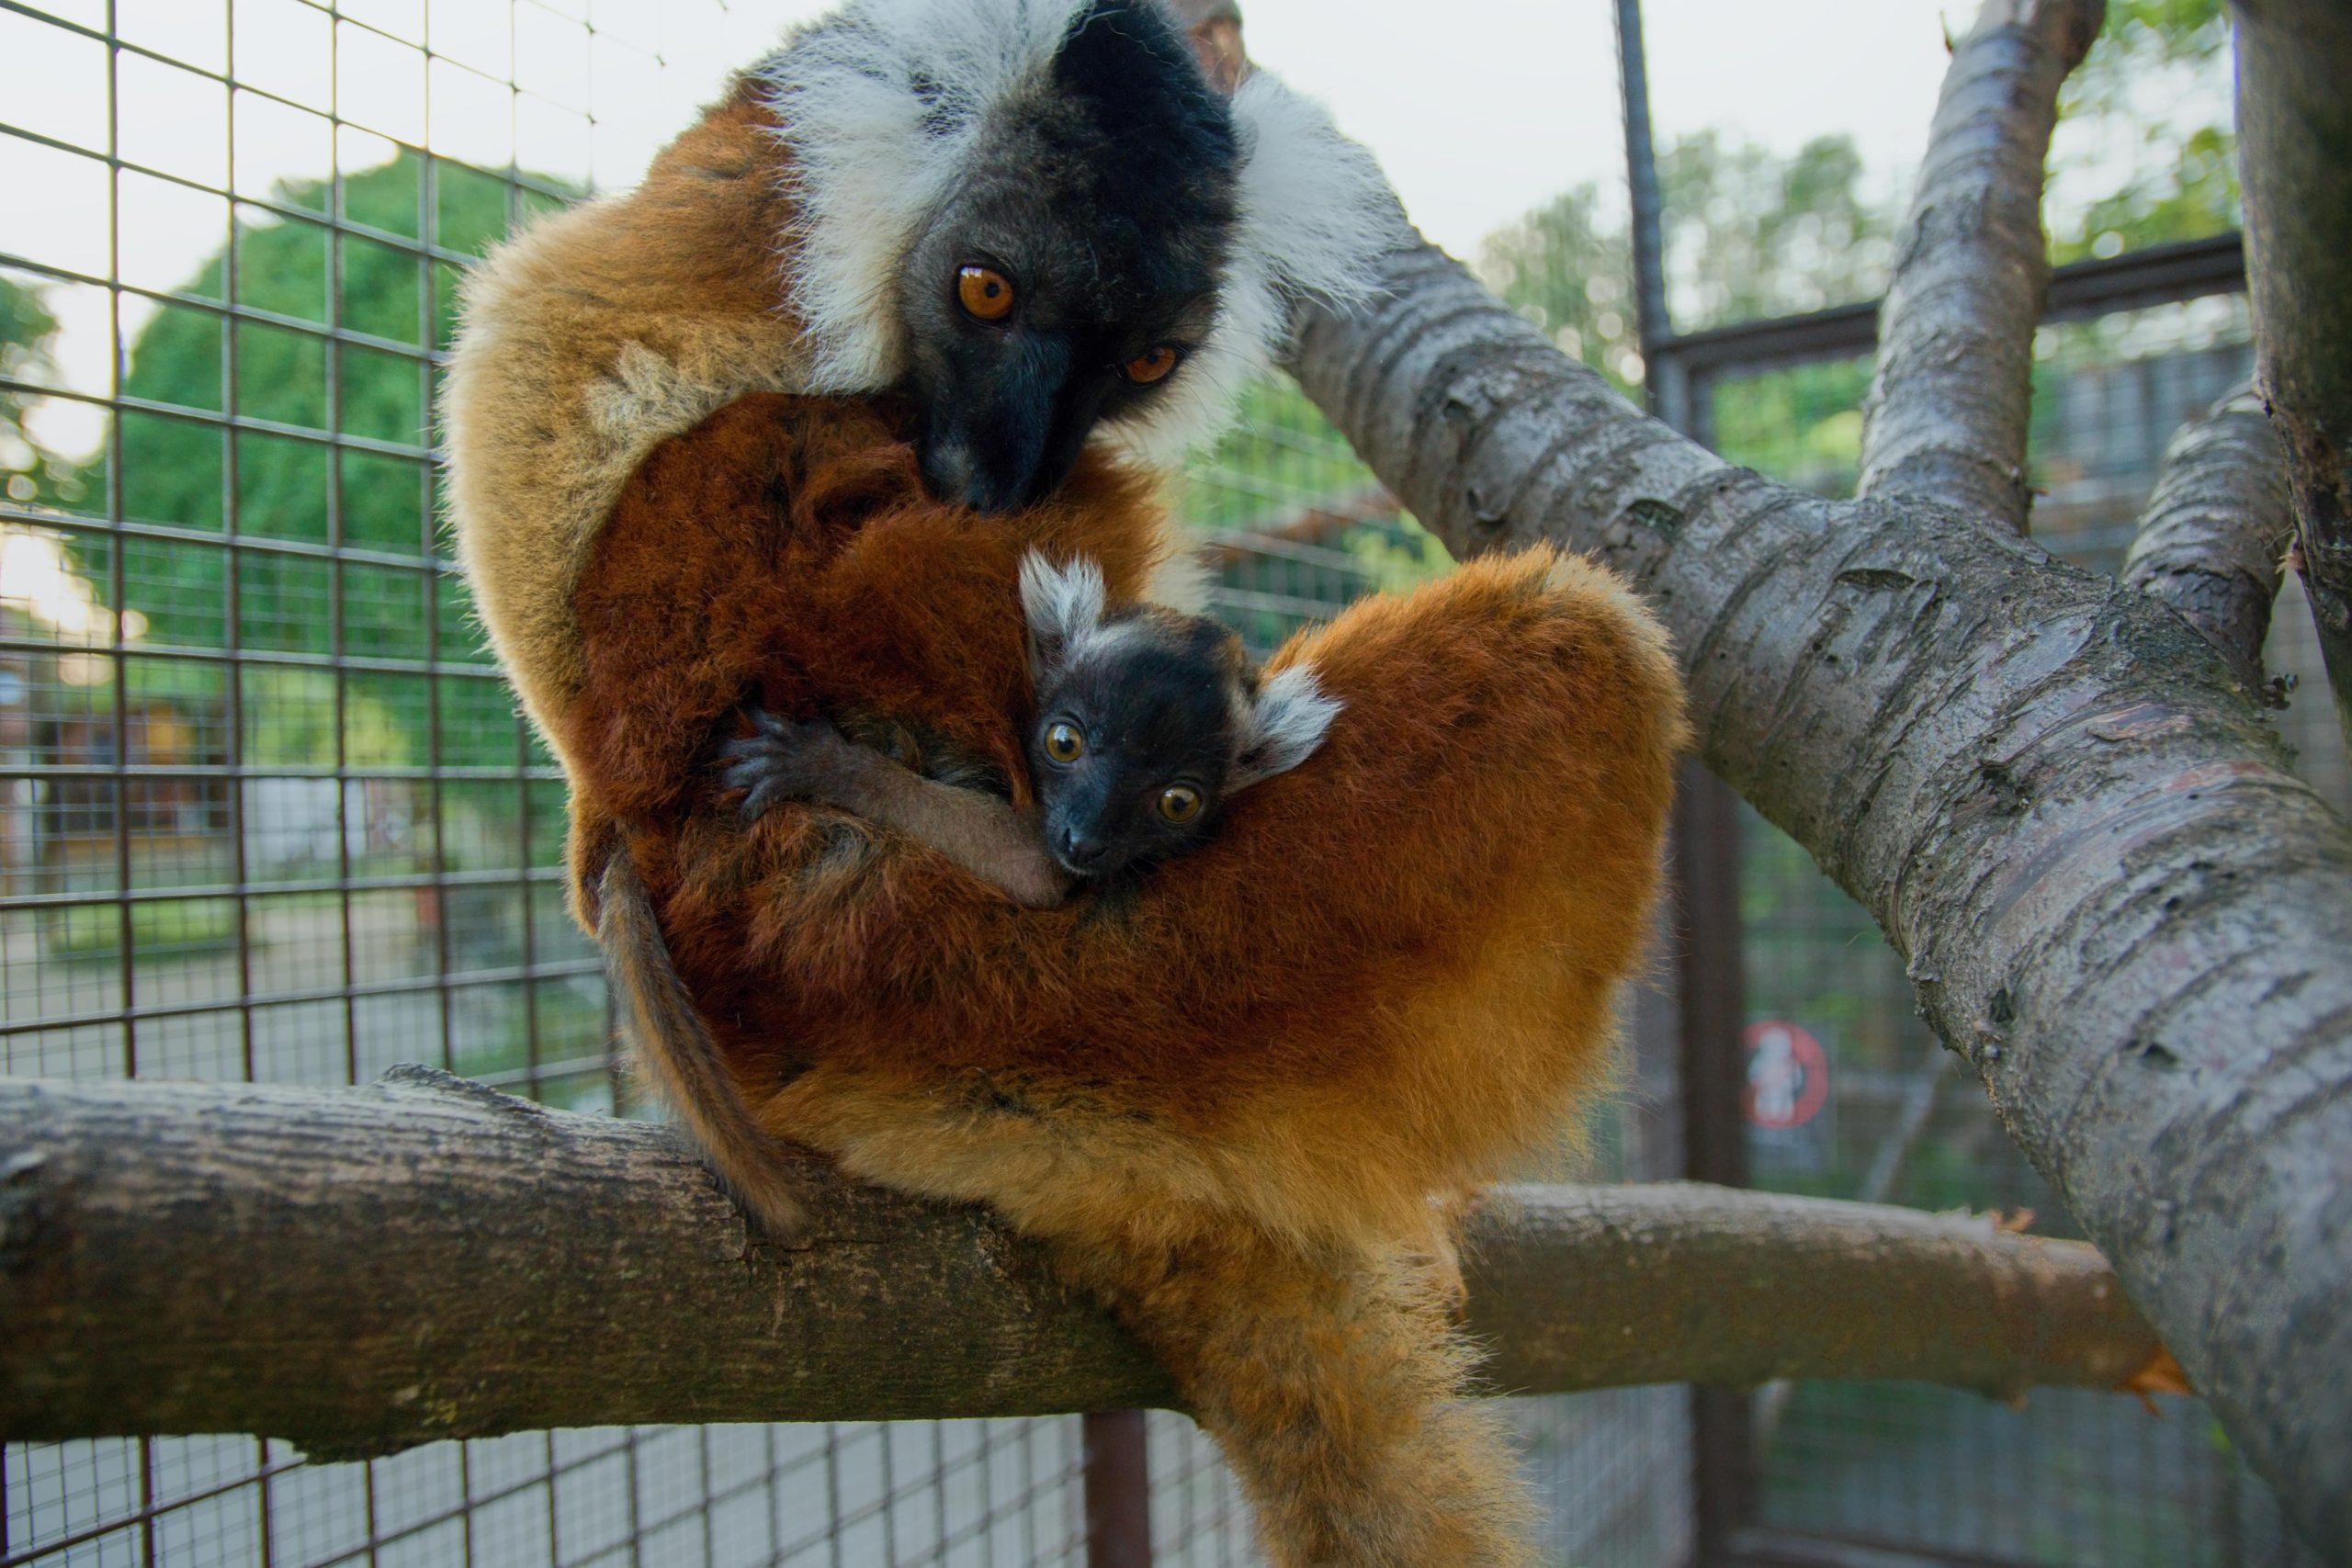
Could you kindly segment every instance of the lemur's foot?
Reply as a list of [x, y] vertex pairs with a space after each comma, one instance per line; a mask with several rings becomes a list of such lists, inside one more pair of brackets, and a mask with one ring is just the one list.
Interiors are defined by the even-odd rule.
[[820, 804], [839, 804], [838, 794], [846, 783], [855, 748], [828, 719], [792, 721], [778, 718], [754, 705], [743, 710], [754, 728], [754, 734], [735, 739], [720, 749], [718, 758], [725, 765], [719, 780], [726, 789], [745, 791], [739, 811], [746, 822], [755, 819], [780, 802], [794, 800]]

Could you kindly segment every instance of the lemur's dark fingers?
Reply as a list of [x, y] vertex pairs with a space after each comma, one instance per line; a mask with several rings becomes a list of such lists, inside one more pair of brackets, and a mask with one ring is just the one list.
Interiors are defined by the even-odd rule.
[[794, 796], [786, 781], [769, 777], [751, 786], [740, 808], [741, 817], [748, 822], [763, 815], [772, 806]]
[[793, 721], [780, 718], [757, 705], [747, 705], [744, 711], [756, 728], [766, 736], [780, 739], [790, 738], [793, 731], [800, 727]]
[[774, 775], [770, 761], [757, 756], [741, 758], [721, 772], [719, 779], [722, 788], [729, 790], [749, 789], [772, 779]]
[[776, 754], [778, 749], [775, 741], [763, 737], [736, 739], [719, 748], [716, 755], [719, 761], [735, 765], [729, 770], [730, 773], [740, 772], [744, 768]]

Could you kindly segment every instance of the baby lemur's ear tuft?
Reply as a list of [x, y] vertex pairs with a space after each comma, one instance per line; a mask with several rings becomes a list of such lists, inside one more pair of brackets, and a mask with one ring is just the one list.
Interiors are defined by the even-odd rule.
[[1040, 552], [1033, 549], [1023, 556], [1020, 570], [1021, 598], [1030, 635], [1033, 680], [1041, 682], [1066, 660], [1072, 649], [1099, 627], [1105, 609], [1106, 587], [1099, 565], [1089, 558], [1075, 558], [1063, 567], [1056, 567]]
[[1230, 794], [1299, 766], [1319, 747], [1343, 705], [1321, 693], [1311, 667], [1295, 664], [1268, 678], [1260, 687], [1247, 715], [1239, 748], [1226, 792]]

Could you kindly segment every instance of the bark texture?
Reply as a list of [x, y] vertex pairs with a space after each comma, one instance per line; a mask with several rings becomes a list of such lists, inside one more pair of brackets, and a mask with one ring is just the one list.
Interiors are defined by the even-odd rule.
[[2352, 7], [2340, 0], [2235, 0], [2239, 125], [2250, 292], [2257, 336], [2258, 382], [2284, 446], [2293, 488], [2301, 568], [2340, 718], [2352, 738]]
[[[578, 1425], [1037, 1414], [1170, 1403], [1159, 1371], [1097, 1307], [1057, 1284], [1041, 1252], [976, 1211], [937, 1207], [808, 1172], [812, 1223], [798, 1245], [763, 1245], [670, 1128], [549, 1111], [427, 1069], [406, 1068], [360, 1089], [0, 1081], [0, 1438], [235, 1431], [287, 1438], [320, 1458], [379, 1453], [436, 1438]], [[1495, 1348], [1494, 1384], [1530, 1392], [1694, 1378], [1748, 1384], [1774, 1375], [1916, 1377], [2012, 1395], [2038, 1383], [2122, 1384], [2165, 1363], [2157, 1342], [2093, 1248], [2008, 1235], [1983, 1220], [1696, 1187], [1507, 1189], [1472, 1223], [1470, 1329]]]
[[2352, 837], [2301, 782], [2214, 651], [2177, 617], [2116, 582], [2067, 567], [2035, 546], [1934, 502], [1830, 502], [1737, 470], [1631, 409], [1439, 253], [1425, 247], [1391, 259], [1385, 299], [1356, 316], [1311, 318], [1294, 365], [1304, 385], [1397, 497], [1460, 556], [1553, 539], [1592, 553], [1637, 582], [1677, 636], [1709, 765], [1795, 837], [1876, 919], [1908, 962], [1927, 1019], [1977, 1069], [2007, 1125], [2098, 1241], [2250, 1459], [2318, 1540], [2352, 1551], [2352, 1404], [2339, 1394], [2352, 1359]]
[[2047, 303], [2049, 267], [2040, 210], [2043, 173], [2061, 85], [2085, 55], [2104, 19], [2104, 0], [1986, 0], [1973, 31], [1957, 48], [1943, 85], [1917, 191], [1906, 219], [1881, 320], [1879, 358], [1864, 410], [1860, 494], [1932, 499], [2025, 531], [2029, 504], [2026, 469], [2033, 333]]
[[2249, 386], [2234, 390], [2177, 433], [2165, 449], [2156, 486], [2122, 570], [2123, 581], [2170, 605], [2222, 652], [2245, 693], [2277, 703], [2266, 691], [2260, 660], [2295, 524], [2284, 457], [2257, 393]]
[[[2021, 517], [2027, 366], [2045, 274], [2037, 211], [2052, 104], [2101, 9], [1992, 0], [1948, 86], [1905, 262], [1913, 303], [1890, 303], [1866, 472], [1874, 498], [1833, 503], [1737, 470], [1628, 407], [1432, 247], [1392, 257], [1385, 298], [1348, 318], [1307, 309], [1292, 368], [1393, 492], [1460, 556], [1556, 540], [1605, 559], [1644, 588], [1679, 638], [1707, 763], [1811, 852], [1904, 953], [1931, 1027], [1976, 1068], [2003, 1122], [2106, 1252], [2248, 1458], [2331, 1561], [2352, 1562], [2352, 838], [2287, 763], [2211, 645], [2143, 596], [1985, 525]], [[2306, 111], [2343, 126], [2346, 13], [2332, 0], [2239, 0], [2241, 36], [2285, 22], [2325, 59], [2298, 62], [2304, 107], [2275, 118], [2283, 142]], [[2276, 182], [2283, 207], [2342, 192], [2352, 167], [2340, 144], [2323, 168], [2307, 153]], [[2320, 218], [2338, 269], [2352, 265], [2352, 202]], [[1956, 130], [1977, 90], [2011, 102], [1972, 133]], [[1958, 258], [1941, 306], [1925, 255]], [[2312, 340], [2334, 348], [2332, 389], [2344, 388], [2346, 333]], [[2352, 289], [2339, 289], [2315, 319], [2341, 323]], [[1958, 239], [1937, 242], [1945, 191]]]

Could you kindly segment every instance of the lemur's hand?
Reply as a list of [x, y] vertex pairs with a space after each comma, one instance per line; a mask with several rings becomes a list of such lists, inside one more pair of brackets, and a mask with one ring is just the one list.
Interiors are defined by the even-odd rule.
[[726, 765], [719, 778], [725, 789], [745, 791], [740, 809], [743, 820], [752, 821], [780, 801], [794, 800], [841, 807], [854, 807], [854, 786], [863, 771], [860, 764], [867, 755], [826, 719], [790, 721], [777, 718], [754, 705], [743, 710], [756, 729], [753, 735], [733, 740], [719, 750], [719, 760]]

